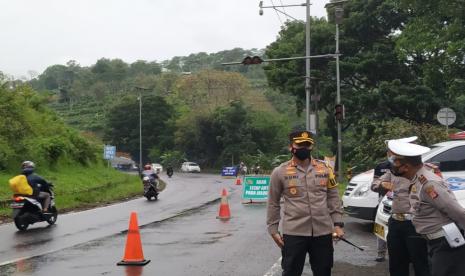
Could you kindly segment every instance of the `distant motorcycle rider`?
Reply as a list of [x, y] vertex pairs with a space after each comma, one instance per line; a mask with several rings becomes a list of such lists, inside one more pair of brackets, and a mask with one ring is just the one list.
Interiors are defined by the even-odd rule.
[[173, 168], [170, 164], [167, 168], [167, 175], [171, 177], [173, 174]]
[[142, 180], [145, 176], [149, 177], [151, 181], [154, 181], [159, 178], [158, 176], [152, 168], [150, 164], [146, 164], [144, 167], [144, 169], [141, 174], [141, 176]]
[[34, 162], [30, 161], [24, 161], [21, 166], [22, 174], [25, 175], [30, 186], [32, 187], [33, 193], [32, 197], [37, 198], [41, 203], [43, 207], [43, 212], [46, 213], [48, 212], [48, 208], [50, 204], [51, 200], [50, 193], [48, 192], [50, 187], [48, 182], [40, 176], [34, 173], [35, 167]]

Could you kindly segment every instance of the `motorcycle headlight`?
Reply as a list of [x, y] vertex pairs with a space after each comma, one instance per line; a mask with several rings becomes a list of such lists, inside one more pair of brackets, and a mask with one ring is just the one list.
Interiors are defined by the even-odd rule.
[[369, 187], [366, 185], [362, 185], [364, 186], [361, 186], [354, 192], [354, 196], [359, 196], [357, 197], [363, 196], [367, 194], [369, 190]]

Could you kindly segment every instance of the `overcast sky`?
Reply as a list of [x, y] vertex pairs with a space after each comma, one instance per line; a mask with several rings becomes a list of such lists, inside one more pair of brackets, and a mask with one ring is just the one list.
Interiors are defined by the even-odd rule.
[[[256, 48], [263, 48], [275, 40], [281, 25], [286, 19], [284, 15], [279, 15], [272, 9], [264, 9], [264, 16], [259, 16], [258, 0], [86, 0], [0, 0], [0, 24], [1, 28], [0, 51], [0, 71], [16, 76], [29, 76], [27, 71], [32, 70], [41, 73], [47, 66], [55, 64], [64, 64], [69, 60], [75, 60], [83, 66], [94, 64], [100, 57], [113, 58], [120, 58], [127, 62], [132, 62], [139, 59], [161, 61], [177, 56], [184, 56], [192, 53], [205, 52], [210, 53], [240, 47], [245, 49]], [[321, 17], [327, 15], [324, 6], [329, 0], [312, 0], [311, 16]], [[306, 0], [264, 0], [264, 6], [286, 4], [301, 4]], [[305, 7], [294, 7], [283, 10], [298, 19], [305, 19]]]

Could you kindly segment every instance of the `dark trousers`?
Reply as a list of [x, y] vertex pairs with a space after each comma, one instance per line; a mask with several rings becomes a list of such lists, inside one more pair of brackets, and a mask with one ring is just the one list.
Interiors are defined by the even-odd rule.
[[409, 262], [413, 264], [414, 271], [416, 276], [431, 276], [430, 267], [428, 261], [427, 244], [426, 240], [416, 233], [415, 229], [410, 220], [400, 221], [390, 218], [388, 223], [389, 231], [387, 237], [387, 243], [389, 255], [389, 270], [391, 276], [409, 276]]
[[311, 268], [314, 276], [330, 276], [333, 265], [333, 246], [332, 235], [323, 235], [325, 236], [313, 237], [286, 235], [283, 236], [284, 244], [282, 252], [282, 260], [283, 276], [300, 276], [302, 273], [307, 253], [309, 254]]
[[428, 252], [431, 259], [432, 265], [432, 276], [461, 276], [465, 275], [465, 245], [457, 248], [451, 248], [445, 238], [440, 238], [434, 240], [428, 241]]

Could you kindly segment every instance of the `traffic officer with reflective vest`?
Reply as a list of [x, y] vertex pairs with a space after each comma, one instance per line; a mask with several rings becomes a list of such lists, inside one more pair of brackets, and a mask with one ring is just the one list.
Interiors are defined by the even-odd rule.
[[[412, 223], [412, 219], [411, 208], [409, 198], [409, 191], [410, 181], [398, 174], [392, 169], [395, 152], [389, 149], [388, 152], [388, 158], [390, 165], [390, 171], [373, 181], [373, 186], [385, 188], [392, 191], [392, 202], [391, 215], [388, 221], [388, 225], [387, 244], [389, 256], [389, 270], [391, 276], [409, 276], [409, 265], [411, 262], [416, 276], [431, 276], [428, 261], [426, 241], [417, 233]], [[385, 141], [388, 145], [392, 141], [411, 142], [416, 140], [416, 136], [412, 137]]]
[[[334, 174], [330, 166], [323, 161], [314, 159], [310, 156], [314, 141], [311, 133], [307, 131], [294, 131], [289, 136], [290, 141], [289, 149], [292, 154], [292, 159], [282, 164], [274, 169], [271, 176], [267, 209], [267, 221], [268, 231], [275, 242], [282, 250], [282, 260], [283, 276], [301, 275], [302, 273], [307, 253], [309, 254], [310, 264], [314, 276], [330, 275], [333, 264], [333, 239], [344, 236], [342, 217], [343, 211]], [[284, 211], [281, 221], [281, 207]], [[283, 197], [283, 207], [279, 204]], [[281, 232], [277, 229], [281, 222]]]
[[454, 195], [449, 189], [445, 181], [430, 170], [422, 163], [421, 155], [430, 150], [429, 148], [413, 144], [400, 141], [389, 141], [388, 146], [389, 150], [393, 152], [392, 172], [397, 175], [405, 178], [410, 181], [409, 191], [413, 217], [412, 222], [417, 232], [423, 236], [427, 241], [428, 253], [431, 259], [431, 271], [433, 276], [454, 276], [465, 275], [465, 241], [463, 235], [463, 231], [465, 228], [465, 209], [461, 207]]

